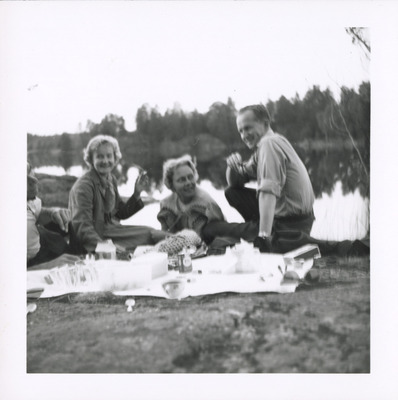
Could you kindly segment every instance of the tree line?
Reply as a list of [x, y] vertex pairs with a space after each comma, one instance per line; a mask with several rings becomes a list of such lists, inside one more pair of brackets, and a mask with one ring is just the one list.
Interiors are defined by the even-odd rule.
[[[239, 151], [244, 158], [249, 156], [249, 151], [245, 147], [236, 128], [236, 118], [237, 110], [232, 99], [228, 98], [226, 103], [214, 102], [205, 113], [194, 111], [184, 111], [177, 105], [162, 114], [157, 107], [144, 104], [136, 112], [136, 130], [132, 132], [126, 131], [124, 118], [113, 114], [108, 114], [98, 123], [88, 121], [85, 129], [82, 133], [47, 136], [28, 135], [28, 155], [33, 166], [48, 165], [60, 165], [66, 170], [73, 165], [83, 165], [82, 149], [86, 146], [91, 137], [100, 134], [111, 135], [118, 139], [123, 154], [121, 178], [133, 162], [147, 169], [156, 183], [161, 182], [162, 164], [166, 159], [189, 154], [196, 160], [201, 177], [209, 179], [217, 186], [221, 187], [225, 185], [225, 157], [233, 151]], [[297, 94], [292, 100], [282, 96], [276, 101], [269, 101], [265, 104], [271, 115], [271, 125], [273, 129], [287, 137], [299, 154], [309, 170], [316, 194], [331, 191], [336, 180], [342, 180], [344, 190], [349, 192], [358, 186], [363, 194], [369, 194], [370, 124], [370, 82], [363, 82], [357, 90], [342, 86], [339, 101], [335, 100], [329, 89], [323, 90], [314, 85], [301, 99]], [[325, 166], [325, 153], [327, 162]]]

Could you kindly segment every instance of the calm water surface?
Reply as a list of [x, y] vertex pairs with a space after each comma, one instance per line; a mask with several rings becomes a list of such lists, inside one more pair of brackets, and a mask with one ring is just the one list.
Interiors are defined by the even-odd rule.
[[[313, 226], [311, 235], [320, 239], [338, 240], [363, 238], [367, 234], [369, 226], [369, 199], [364, 198], [360, 195], [358, 190], [353, 193], [343, 195], [340, 181], [337, 183], [331, 195], [323, 194], [322, 197], [315, 200], [314, 209], [316, 219]], [[218, 203], [222, 209], [226, 218], [230, 222], [243, 222], [242, 218], [236, 210], [230, 207], [225, 198], [223, 191], [215, 188], [208, 179], [200, 182], [199, 186], [208, 192]], [[148, 205], [138, 213], [129, 219], [123, 222], [125, 224], [148, 225], [159, 229], [160, 225], [156, 217], [159, 210], [158, 202]], [[119, 191], [122, 196], [129, 196], [132, 194], [137, 173], [136, 168], [130, 168], [128, 172], [128, 179], [127, 183], [120, 186]], [[44, 173], [61, 176], [65, 174], [64, 168], [56, 166], [48, 166], [44, 167], [36, 168], [36, 172], [40, 173]], [[170, 194], [169, 189], [165, 188], [161, 191], [155, 190], [150, 195], [158, 201]], [[74, 166], [68, 171], [68, 175], [81, 176], [84, 171], [81, 166]]]

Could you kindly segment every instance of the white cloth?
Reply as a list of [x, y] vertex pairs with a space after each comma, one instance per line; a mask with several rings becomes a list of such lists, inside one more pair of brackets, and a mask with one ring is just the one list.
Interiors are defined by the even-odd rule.
[[[147, 283], [147, 279], [140, 280], [138, 270], [136, 278], [136, 289], [125, 290], [124, 287], [132, 284], [132, 278], [130, 272], [135, 262], [139, 262], [138, 258], [133, 259], [132, 263], [124, 261], [104, 260], [94, 261], [94, 267], [99, 264], [101, 269], [91, 274], [86, 270], [86, 279], [83, 284], [76, 284], [69, 280], [62, 284], [58, 282], [72, 276], [62, 269], [57, 268], [50, 270], [27, 271], [27, 288], [45, 288], [40, 298], [47, 298], [59, 296], [68, 293], [82, 293], [102, 291], [104, 286], [114, 285], [112, 291], [115, 295], [128, 296], [148, 296], [170, 298], [163, 286], [173, 282], [181, 282], [183, 289], [179, 297], [182, 298], [226, 292], [251, 293], [260, 292], [289, 293], [294, 292], [299, 284], [299, 280], [283, 280], [284, 273], [292, 268], [297, 274], [299, 279], [303, 278], [313, 265], [313, 258], [308, 259], [296, 269], [296, 265], [286, 266], [282, 254], [263, 254], [257, 253], [255, 257], [256, 261], [251, 267], [255, 264], [256, 268], [249, 273], [236, 272], [237, 257], [229, 251], [228, 254], [220, 256], [211, 256], [192, 260], [193, 272], [181, 274], [177, 271], [167, 271], [166, 275], [157, 275]], [[48, 282], [48, 275], [57, 275], [57, 271], [62, 271], [61, 276], [53, 283]], [[108, 263], [111, 276], [101, 273]], [[148, 260], [146, 267], [157, 265]], [[153, 257], [152, 254], [145, 257]], [[68, 267], [72, 270], [76, 267]]]

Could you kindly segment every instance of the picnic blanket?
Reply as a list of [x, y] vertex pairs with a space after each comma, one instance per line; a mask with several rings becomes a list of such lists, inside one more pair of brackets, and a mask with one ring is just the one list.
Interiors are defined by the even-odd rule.
[[27, 289], [42, 288], [41, 298], [54, 297], [70, 293], [82, 293], [87, 292], [110, 291], [116, 295], [127, 296], [150, 296], [166, 298], [182, 298], [226, 292], [248, 293], [261, 292], [291, 293], [295, 291], [300, 282], [312, 267], [314, 261], [313, 257], [296, 261], [280, 254], [263, 254], [246, 249], [229, 250], [223, 255], [200, 258], [192, 261], [192, 273], [180, 273], [174, 270], [168, 270], [166, 257], [162, 260], [160, 254], [158, 259], [151, 258], [139, 257], [130, 261], [101, 260], [93, 262], [89, 265], [67, 266], [53, 270], [28, 271]]

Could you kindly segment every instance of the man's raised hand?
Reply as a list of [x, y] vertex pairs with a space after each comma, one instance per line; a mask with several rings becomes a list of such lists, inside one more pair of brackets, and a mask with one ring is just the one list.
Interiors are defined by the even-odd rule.
[[229, 167], [236, 172], [241, 173], [242, 171], [242, 158], [240, 154], [238, 153], [233, 153], [227, 158], [226, 163], [227, 161], [227, 166]]

